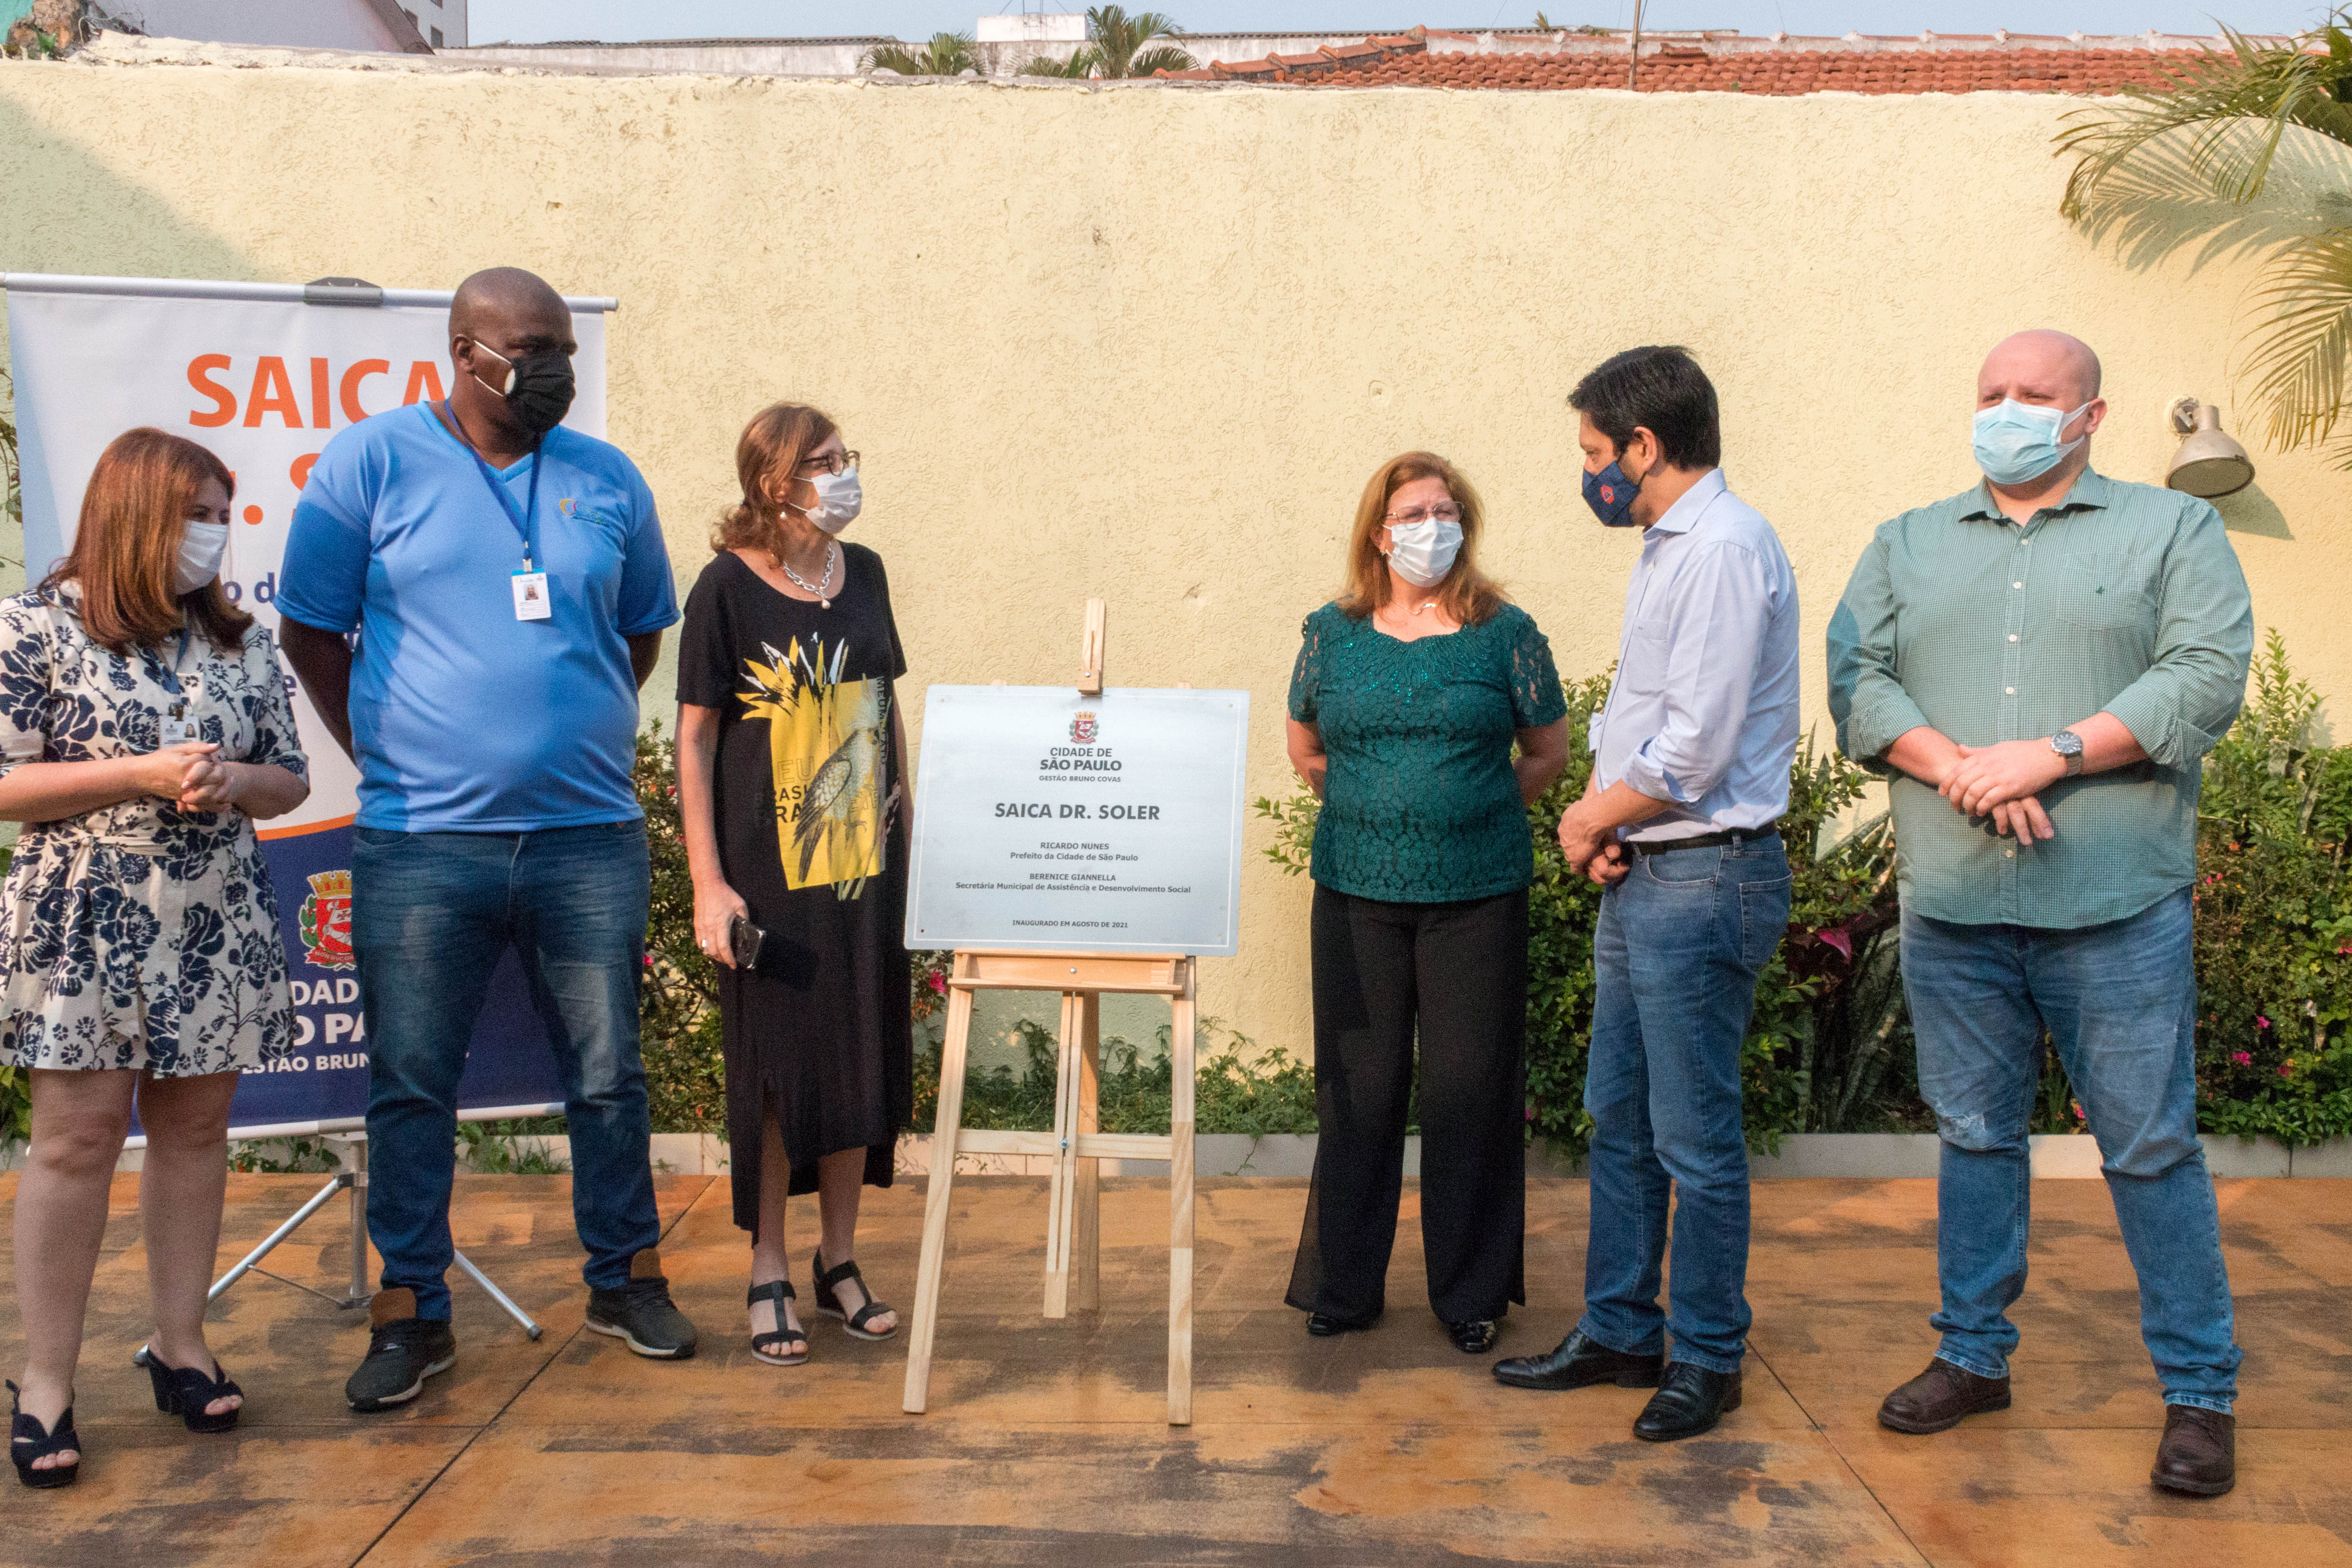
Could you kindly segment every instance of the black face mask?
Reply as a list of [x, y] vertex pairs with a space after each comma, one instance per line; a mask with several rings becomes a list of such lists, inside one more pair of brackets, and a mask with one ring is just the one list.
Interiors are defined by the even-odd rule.
[[576, 390], [574, 374], [569, 356], [557, 350], [535, 350], [512, 361], [476, 340], [476, 350], [499, 361], [509, 368], [500, 386], [476, 377], [478, 382], [503, 398], [517, 421], [535, 440], [561, 423], [573, 402]]

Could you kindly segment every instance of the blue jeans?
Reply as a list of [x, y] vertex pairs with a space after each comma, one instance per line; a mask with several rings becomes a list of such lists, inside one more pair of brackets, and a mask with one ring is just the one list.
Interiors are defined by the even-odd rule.
[[650, 1172], [648, 1105], [639, 1051], [638, 992], [650, 890], [644, 824], [631, 821], [527, 832], [409, 832], [355, 829], [352, 923], [371, 1061], [369, 1232], [383, 1260], [382, 1285], [415, 1291], [420, 1317], [446, 1321], [451, 1308], [444, 1276], [454, 1256], [447, 1213], [454, 1176], [457, 1085], [494, 967], [509, 942], [517, 949], [533, 1009], [548, 1030], [565, 1092], [576, 1228], [589, 1257], [583, 1274], [592, 1287], [625, 1284], [635, 1253], [656, 1246], [660, 1231]]
[[2240, 1361], [2214, 1194], [2196, 1129], [2191, 894], [2185, 888], [2126, 919], [2078, 930], [1949, 923], [1903, 912], [1901, 967], [1916, 1039], [1921, 1093], [1937, 1116], [1940, 1137], [1938, 1253], [1941, 1308], [1930, 1321], [1942, 1336], [1937, 1356], [1985, 1377], [2004, 1376], [2020, 1333], [2004, 1313], [2025, 1286], [2031, 1183], [2028, 1131], [2047, 1031], [2102, 1155], [2102, 1168], [2140, 1288], [2142, 1332], [2168, 1402], [2229, 1413]]
[[[1791, 901], [1791, 873], [1778, 834], [1727, 846], [1671, 851], [1637, 857], [1630, 873], [1604, 894], [1593, 944], [1596, 988], [1585, 1103], [1595, 1122], [1589, 1161], [1591, 1206], [1582, 1333], [1603, 1345], [1628, 1354], [1656, 1354], [1671, 1331], [1674, 1360], [1725, 1373], [1739, 1369], [1751, 1314], [1743, 1292], [1749, 1242], [1748, 1167], [1742, 1124], [1741, 1054], [1759, 975], [1784, 934]], [[1670, 1313], [1658, 1307], [1662, 1264], [1668, 1245], [1670, 1186], [1675, 1197]]]

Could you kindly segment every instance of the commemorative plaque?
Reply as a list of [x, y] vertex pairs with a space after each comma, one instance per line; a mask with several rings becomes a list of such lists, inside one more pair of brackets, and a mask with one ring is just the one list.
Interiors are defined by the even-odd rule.
[[1231, 956], [1236, 952], [1248, 692], [1114, 687], [1090, 696], [1066, 687], [932, 685], [926, 693], [906, 942], [910, 948], [1076, 950]]

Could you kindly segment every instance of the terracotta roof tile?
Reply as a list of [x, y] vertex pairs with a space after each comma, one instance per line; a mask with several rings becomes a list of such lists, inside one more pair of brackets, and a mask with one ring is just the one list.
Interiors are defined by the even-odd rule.
[[[1823, 39], [1737, 38], [1671, 39], [1643, 50], [1637, 88], [1647, 92], [1729, 91], [1782, 97], [1832, 90], [1882, 94], [2013, 91], [2107, 95], [2133, 87], [2164, 88], [2166, 66], [2177, 68], [2198, 57], [2187, 39], [2162, 47], [2124, 37], [2105, 47], [2057, 36], [1934, 36], [1917, 37]], [[1411, 34], [1181, 72], [1161, 72], [1175, 80], [1250, 79], [1337, 87], [1412, 86], [1556, 90], [1623, 88], [1628, 60], [1622, 40], [1596, 40], [1545, 50], [1541, 35], [1497, 50], [1492, 37], [1416, 29]]]

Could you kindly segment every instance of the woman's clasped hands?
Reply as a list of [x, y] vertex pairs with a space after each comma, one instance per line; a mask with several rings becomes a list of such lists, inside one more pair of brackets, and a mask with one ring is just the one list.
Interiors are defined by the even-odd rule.
[[233, 808], [238, 792], [236, 765], [220, 758], [217, 743], [186, 742], [167, 746], [136, 759], [134, 766], [138, 783], [144, 793], [175, 804], [181, 810], [192, 812], [216, 812]]

